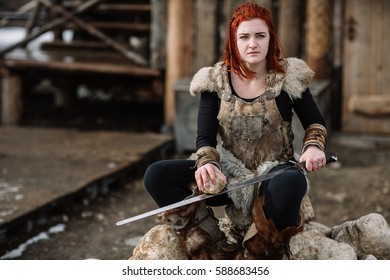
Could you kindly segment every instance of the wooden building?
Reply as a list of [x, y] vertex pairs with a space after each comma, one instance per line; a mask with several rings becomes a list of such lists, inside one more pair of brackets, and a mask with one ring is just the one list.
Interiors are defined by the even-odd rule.
[[[154, 18], [161, 5], [152, 5], [152, 1], [144, 0], [133, 1], [119, 0], [62, 0], [58, 1], [46, 0], [32, 0], [22, 7], [21, 13], [29, 15], [25, 25], [26, 38], [0, 50], [1, 59], [2, 91], [2, 123], [11, 125], [19, 123], [23, 110], [23, 93], [44, 79], [49, 81], [54, 87], [58, 89], [55, 100], [55, 106], [72, 106], [72, 101], [75, 97], [76, 89], [80, 84], [85, 84], [93, 88], [101, 88], [108, 91], [114, 88], [121, 88], [123, 93], [129, 92], [133, 95], [142, 98], [146, 95], [152, 98], [163, 98], [164, 73], [163, 56], [159, 54], [165, 52], [165, 48], [160, 48], [159, 36], [164, 35], [160, 31], [164, 28], [165, 20], [162, 16], [157, 17], [163, 19], [161, 24]], [[53, 35], [51, 40], [43, 42], [37, 46], [30, 44], [46, 32]], [[152, 30], [158, 26], [158, 34]], [[161, 16], [166, 13], [162, 11]]]
[[[22, 93], [22, 79], [31, 74], [43, 76], [47, 75], [59, 83], [65, 76], [66, 86], [61, 83], [61, 88], [73, 91], [69, 81], [88, 77], [94, 82], [101, 80], [95, 77], [110, 77], [109, 81], [139, 88], [147, 86], [146, 90], [163, 99], [165, 111], [165, 124], [168, 129], [173, 127], [177, 118], [177, 83], [190, 77], [201, 67], [213, 65], [221, 56], [226, 36], [227, 22], [233, 10], [243, 0], [152, 0], [148, 1], [92, 0], [64, 0], [60, 1], [34, 0], [35, 5], [29, 12], [30, 16], [26, 26], [29, 36], [15, 48], [0, 52], [3, 81], [2, 90], [2, 124], [16, 124], [20, 117], [20, 101]], [[332, 129], [347, 133], [378, 135], [390, 135], [390, 94], [384, 83], [390, 76], [389, 36], [387, 36], [390, 14], [390, 2], [383, 0], [256, 0], [271, 10], [287, 56], [304, 58], [316, 73], [314, 86], [318, 96], [318, 100], [331, 124]], [[55, 40], [42, 45], [38, 52], [44, 57], [41, 61], [30, 52], [25, 52], [36, 31], [55, 31]], [[147, 46], [142, 53], [132, 49], [128, 39], [132, 36], [145, 38]], [[77, 35], [72, 42], [64, 42], [61, 38], [61, 31], [72, 29]], [[38, 28], [35, 24], [44, 10], [47, 15], [46, 24]], [[105, 86], [111, 86], [105, 79]]]

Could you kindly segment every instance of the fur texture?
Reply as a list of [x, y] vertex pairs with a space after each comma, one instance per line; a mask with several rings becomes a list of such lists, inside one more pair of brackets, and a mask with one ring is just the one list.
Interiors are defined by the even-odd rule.
[[204, 202], [198, 202], [164, 212], [159, 215], [160, 221], [171, 225], [175, 230], [180, 241], [180, 247], [184, 249], [189, 260], [190, 259], [204, 260], [211, 259], [233, 259], [237, 250], [237, 246], [234, 244], [228, 244], [225, 235], [220, 231], [217, 220], [214, 216], [211, 210], [206, 207]]
[[[218, 150], [221, 156], [221, 164], [223, 173], [227, 176], [227, 180], [228, 184], [232, 184], [246, 180], [247, 180], [253, 177], [253, 171], [247, 169], [243, 163], [238, 159], [229, 151], [218, 145]], [[237, 217], [233, 217], [235, 216], [231, 211], [230, 219], [235, 220], [246, 220], [247, 222], [251, 220], [250, 218], [252, 209], [252, 204], [254, 196], [254, 186], [249, 186], [249, 187], [229, 193], [229, 195], [232, 200], [237, 208], [241, 209], [242, 213], [236, 213], [238, 214], [242, 214]], [[257, 169], [257, 174], [265, 174], [274, 167], [280, 163], [276, 161], [267, 161], [260, 165]], [[237, 223], [242, 225], [242, 221], [232, 221]]]
[[183, 229], [178, 232], [182, 245], [185, 249], [187, 253], [188, 259], [193, 260], [227, 260], [236, 258], [237, 252], [241, 251], [236, 244], [227, 244], [226, 239], [222, 239], [214, 243], [207, 232], [203, 230], [199, 227], [190, 227], [187, 229]]
[[288, 259], [290, 255], [289, 244], [291, 237], [303, 230], [303, 225], [296, 227], [289, 227], [279, 232], [272, 220], [266, 219], [262, 206], [263, 206], [263, 197], [257, 197], [254, 202], [253, 211], [253, 223], [255, 230], [251, 236], [245, 238], [244, 242], [244, 246], [246, 250], [246, 259], [268, 259], [273, 260]]
[[171, 225], [175, 230], [179, 230], [185, 228], [193, 218], [200, 204], [201, 203], [193, 203], [182, 207], [169, 210], [159, 214], [157, 217], [159, 221], [163, 222], [163, 223]]
[[[314, 78], [314, 73], [307, 65], [304, 61], [298, 58], [285, 58], [285, 64], [286, 74], [276, 74], [275, 80], [278, 81], [275, 85], [276, 96], [278, 96], [282, 90], [287, 92], [291, 99], [296, 99], [301, 97], [301, 93], [308, 87], [310, 82]], [[194, 76], [190, 85], [190, 94], [195, 96], [205, 91], [217, 92], [220, 98], [225, 94], [231, 93], [230, 88], [226, 85], [229, 85], [227, 74], [227, 68], [222, 66], [221, 62], [219, 62], [213, 66], [215, 67], [205, 67], [199, 70]]]

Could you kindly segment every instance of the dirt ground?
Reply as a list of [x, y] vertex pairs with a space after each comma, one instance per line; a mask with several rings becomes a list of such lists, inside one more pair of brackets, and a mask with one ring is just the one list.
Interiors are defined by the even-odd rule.
[[[115, 225], [117, 221], [155, 208], [156, 206], [144, 189], [141, 176], [120, 186], [115, 187], [107, 194], [92, 200], [85, 199], [72, 206], [72, 211], [58, 211], [49, 218], [46, 230], [28, 241], [17, 246], [4, 258], [32, 260], [45, 259], [54, 259], [73, 260], [93, 258], [108, 260], [127, 259], [140, 238], [157, 223], [154, 216], [149, 218], [119, 227]], [[337, 154], [339, 158], [338, 163], [330, 165], [318, 172], [309, 174], [311, 185], [310, 197], [316, 214], [315, 221], [331, 227], [373, 212], [381, 213], [390, 224], [390, 169], [388, 162], [390, 155], [390, 150], [388, 146], [381, 148], [372, 148], [346, 144], [339, 141], [343, 136], [333, 137], [328, 149]], [[106, 119], [100, 118], [96, 127], [102, 129], [113, 128]], [[141, 123], [142, 129], [155, 129], [160, 124], [154, 123]], [[32, 120], [25, 125], [48, 125], [46, 117], [46, 121]], [[215, 213], [222, 215], [224, 209], [218, 208]], [[61, 119], [57, 119], [56, 126], [61, 122], [61, 127], [65, 126]], [[78, 119], [74, 118], [71, 125], [75, 125]], [[120, 129], [129, 125], [122, 122]], [[171, 157], [186, 157], [187, 155], [176, 155]], [[133, 118], [132, 124], [136, 123]]]

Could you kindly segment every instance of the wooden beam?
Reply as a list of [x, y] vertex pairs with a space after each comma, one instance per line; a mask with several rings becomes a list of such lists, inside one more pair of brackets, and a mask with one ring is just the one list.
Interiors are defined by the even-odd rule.
[[113, 4], [107, 3], [105, 3], [98, 6], [97, 11], [100, 12], [113, 12], [122, 13], [137, 12], [141, 12], [150, 13], [151, 11], [151, 5], [149, 4], [119, 4], [111, 3]]
[[32, 12], [32, 14], [29, 19], [26, 25], [26, 36], [30, 35], [32, 31], [32, 30], [36, 24], [38, 17], [42, 7], [42, 3], [38, 1], [35, 7]]
[[1, 12], [0, 21], [0, 26], [5, 26], [12, 20], [17, 19], [26, 20], [27, 13], [35, 8], [37, 4], [37, 0], [32, 0], [21, 7], [14, 13]]
[[40, 49], [44, 51], [47, 50], [73, 50], [81, 49], [102, 50], [106, 50], [111, 48], [106, 44], [102, 42], [98, 41], [91, 41], [73, 40], [69, 42], [65, 42], [62, 40], [52, 40], [54, 41], [42, 42]]
[[348, 108], [350, 112], [362, 114], [373, 117], [379, 117], [386, 116], [390, 115], [390, 95], [371, 95], [369, 96], [351, 96], [348, 102]]
[[61, 25], [65, 23], [67, 20], [63, 18], [59, 18], [52, 21], [40, 28], [36, 31], [32, 33], [22, 40], [5, 48], [3, 48], [0, 52], [0, 57], [4, 56], [7, 53], [17, 48], [25, 45], [43, 34], [51, 30], [56, 27]]
[[[0, 57], [5, 56], [3, 55], [14, 49], [25, 45], [43, 34], [53, 29], [66, 23], [69, 20], [66, 18], [58, 18], [43, 26], [36, 31], [32, 33], [27, 36], [22, 40], [5, 48], [0, 51]], [[92, 8], [100, 2], [103, 0], [89, 0], [83, 4], [78, 7], [74, 13], [75, 15], [80, 14], [87, 11]], [[51, 6], [51, 3], [47, 1], [45, 2], [48, 2]], [[42, 0], [37, 0], [40, 1]]]
[[328, 59], [330, 35], [329, 33], [330, 19], [330, 5], [328, 0], [307, 0], [306, 15], [307, 20], [306, 24], [307, 28], [306, 33], [306, 45], [305, 49], [306, 55], [306, 61], [315, 73], [315, 77], [318, 79], [326, 79], [328, 76]]
[[2, 71], [2, 73], [7, 72], [2, 78], [2, 101], [1, 105], [2, 107], [1, 114], [2, 112], [2, 117], [1, 121], [3, 125], [17, 125], [21, 119], [22, 111], [22, 78], [18, 75], [12, 74], [7, 71]]
[[100, 21], [98, 22], [94, 21], [90, 21], [88, 24], [93, 27], [101, 29], [105, 29], [110, 30], [108, 29], [117, 30], [126, 30], [130, 31], [143, 33], [147, 33], [150, 31], [151, 27], [149, 23], [139, 23], [119, 22], [104, 22]]
[[167, 0], [151, 0], [152, 9], [151, 10], [151, 23], [150, 46], [150, 61], [151, 67], [162, 68], [166, 68], [166, 44], [167, 22]]
[[127, 58], [135, 63], [135, 64], [143, 66], [147, 65], [147, 61], [143, 57], [138, 54], [134, 52], [129, 50], [127, 47], [111, 38], [96, 28], [82, 20], [81, 20], [75, 15], [67, 11], [59, 5], [53, 3], [48, 0], [39, 0], [48, 7], [52, 7], [56, 11], [64, 16], [67, 20], [71, 20], [78, 26], [83, 29], [91, 35], [103, 41], [122, 54]]
[[192, 0], [168, 0], [168, 17], [167, 52], [167, 65], [165, 99], [165, 124], [168, 128], [173, 127], [175, 118], [175, 100], [174, 85], [178, 79], [183, 78], [192, 74], [192, 4]]
[[301, 26], [302, 10], [302, 5], [300, 0], [280, 0], [279, 16], [278, 29], [278, 34], [283, 46], [284, 52], [285, 57], [301, 57], [301, 41], [296, 38], [302, 38]]
[[73, 73], [81, 72], [88, 73], [99, 73], [104, 74], [123, 75], [143, 77], [159, 77], [161, 74], [159, 70], [131, 65], [124, 65], [105, 63], [99, 63], [99, 60], [95, 63], [87, 62], [77, 62], [73, 61], [67, 62], [50, 60], [52, 61], [44, 61], [22, 60], [15, 60], [7, 59], [5, 64], [8, 68], [28, 70], [29, 69], [35, 70], [54, 71], [59, 71]]
[[193, 53], [194, 51], [193, 66], [193, 72], [198, 71], [201, 67], [210, 66], [214, 64], [218, 61], [219, 57], [216, 56], [217, 50], [217, 41], [216, 39], [219, 35], [216, 28], [217, 24], [217, 13], [218, 1], [200, 0], [195, 1], [196, 8], [194, 8], [194, 22], [193, 26], [194, 32], [194, 46]]
[[[111, 13], [112, 12], [120, 13], [139, 12], [143, 12], [150, 13], [151, 11], [151, 5], [149, 4], [135, 4], [127, 3], [129, 4], [119, 3], [109, 3], [109, 1], [104, 2], [106, 3], [102, 3], [96, 8], [96, 12], [107, 12]], [[62, 1], [61, 6], [67, 9], [74, 9], [79, 5], [78, 1]]]

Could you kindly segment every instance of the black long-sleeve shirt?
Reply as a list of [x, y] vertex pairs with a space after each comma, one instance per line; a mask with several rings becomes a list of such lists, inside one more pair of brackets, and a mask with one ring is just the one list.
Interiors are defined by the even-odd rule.
[[[209, 146], [216, 147], [217, 143], [216, 137], [219, 125], [217, 118], [220, 105], [220, 100], [216, 92], [203, 92], [201, 95], [199, 108], [197, 125], [198, 125], [196, 144], [197, 149], [198, 149], [204, 146]], [[291, 100], [287, 93], [283, 91], [275, 99], [280, 113], [284, 121], [292, 121], [293, 108], [302, 124], [304, 130], [311, 124], [316, 123], [326, 126], [325, 121], [308, 88], [306, 91], [302, 93], [302, 98], [294, 100]], [[237, 95], [234, 91], [232, 87], [232, 93]]]

